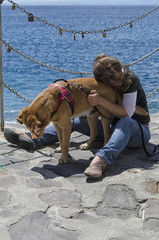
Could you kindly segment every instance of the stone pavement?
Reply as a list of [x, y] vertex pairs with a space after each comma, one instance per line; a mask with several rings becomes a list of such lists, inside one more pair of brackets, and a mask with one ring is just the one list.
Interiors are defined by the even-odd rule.
[[[47, 147], [34, 151], [29, 151], [23, 150], [12, 145], [5, 141], [2, 133], [0, 133], [0, 240], [98, 240], [159, 240], [159, 157], [148, 159], [142, 149], [125, 149], [120, 155], [115, 165], [107, 169], [103, 177], [96, 181], [87, 179], [84, 175], [83, 172], [90, 162], [96, 150], [102, 146], [102, 142], [95, 142], [90, 150], [81, 151], [77, 147], [88, 138], [76, 132], [72, 134], [71, 141], [69, 163], [64, 165], [58, 165], [57, 160], [60, 154], [54, 152], [54, 148], [58, 145]], [[151, 143], [159, 143], [159, 114], [155, 114], [151, 116], [151, 123], [150, 127], [152, 135]], [[5, 127], [10, 127], [17, 130], [25, 131], [25, 128], [17, 124], [5, 124]]]

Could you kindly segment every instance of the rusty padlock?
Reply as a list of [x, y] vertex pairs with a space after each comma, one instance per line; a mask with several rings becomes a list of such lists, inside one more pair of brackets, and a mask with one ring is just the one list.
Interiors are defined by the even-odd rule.
[[7, 52], [10, 53], [12, 49], [11, 47], [8, 47]]
[[30, 22], [34, 22], [34, 18], [33, 14], [29, 13], [28, 18], [29, 23]]
[[103, 38], [106, 38], [107, 35], [106, 32], [103, 32], [103, 36], [102, 34]]
[[15, 4], [12, 5], [12, 10], [15, 10]]
[[60, 31], [59, 29], [58, 35], [62, 35], [63, 31], [60, 27]]

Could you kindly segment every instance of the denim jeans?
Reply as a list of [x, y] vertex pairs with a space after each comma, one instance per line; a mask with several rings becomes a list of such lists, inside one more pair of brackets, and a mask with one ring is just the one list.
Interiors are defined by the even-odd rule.
[[[37, 139], [33, 139], [34, 147], [34, 149], [38, 148], [42, 146], [46, 146], [51, 145], [58, 141], [57, 133], [55, 128], [54, 125], [52, 125], [46, 128], [42, 137]], [[77, 131], [83, 134], [88, 136], [90, 135], [90, 131], [88, 123], [86, 118], [73, 118], [72, 120], [71, 118], [72, 126], [72, 132], [75, 131]], [[100, 120], [99, 120], [97, 125], [98, 129], [98, 135], [96, 138], [96, 140], [104, 140], [103, 129], [102, 125]], [[28, 133], [28, 134], [30, 137], [32, 136]]]
[[[126, 146], [133, 148], [138, 148], [142, 147], [142, 142], [141, 131], [139, 126], [137, 122], [131, 118], [127, 117], [124, 117], [119, 120], [113, 128], [112, 126], [112, 134], [110, 139], [104, 147], [97, 151], [96, 155], [100, 156], [106, 163], [110, 165], [113, 164], [120, 153]], [[51, 145], [58, 141], [58, 139], [55, 127], [53, 125], [46, 128], [44, 133], [42, 137], [38, 139], [33, 140], [34, 144], [34, 148], [38, 148], [42, 146], [46, 146]], [[77, 131], [88, 136], [89, 136], [90, 132], [89, 127], [87, 121], [87, 119], [81, 118], [73, 118], [72, 121], [72, 132]], [[100, 120], [98, 120], [98, 134], [96, 138], [96, 140], [103, 140], [104, 138], [103, 132], [103, 128]], [[147, 125], [142, 125], [144, 136], [144, 140], [147, 144], [150, 138], [150, 133]]]
[[[109, 165], [113, 164], [120, 153], [126, 146], [132, 148], [139, 148], [143, 146], [141, 132], [139, 125], [136, 121], [131, 118], [127, 117], [124, 117], [119, 120], [116, 124], [113, 132], [110, 139], [104, 147], [97, 151], [96, 155], [101, 157], [104, 161], [105, 163]], [[147, 144], [151, 137], [150, 132], [147, 125], [142, 125], [144, 140], [145, 144]]]

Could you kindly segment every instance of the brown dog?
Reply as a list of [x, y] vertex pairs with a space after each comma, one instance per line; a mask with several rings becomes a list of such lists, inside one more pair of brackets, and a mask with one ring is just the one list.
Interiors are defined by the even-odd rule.
[[[108, 86], [100, 82], [98, 82], [93, 78], [77, 78], [67, 81], [69, 82], [61, 81], [56, 84], [53, 84], [40, 93], [31, 104], [31, 105], [23, 109], [17, 117], [17, 121], [22, 124], [24, 123], [30, 132], [33, 139], [40, 138], [43, 134], [46, 126], [52, 121], [57, 131], [59, 142], [59, 146], [58, 151], [62, 150], [62, 154], [59, 160], [59, 163], [65, 163], [67, 162], [69, 147], [71, 130], [72, 126], [71, 121], [71, 117], [74, 117], [83, 115], [87, 115], [88, 123], [90, 127], [90, 137], [87, 143], [81, 145], [81, 149], [85, 149], [89, 148], [94, 139], [98, 133], [97, 128], [97, 120], [99, 115], [96, 111], [95, 115], [89, 116], [93, 111], [94, 114], [94, 107], [89, 106], [87, 98], [88, 94], [85, 92], [92, 90], [92, 89], [97, 90], [100, 95], [106, 98], [113, 103], [117, 103], [118, 94], [115, 90]], [[97, 106], [97, 110], [103, 115], [100, 116], [102, 122], [104, 133], [105, 139], [104, 144], [109, 140], [110, 134], [110, 124], [113, 117], [111, 114], [99, 106]], [[68, 87], [73, 97], [73, 105], [74, 109], [73, 113], [70, 107], [69, 100], [72, 104], [70, 93], [65, 94], [70, 96], [68, 96], [68, 100], [64, 99], [63, 101], [59, 102], [60, 92], [61, 94], [61, 88], [58, 86]], [[78, 87], [82, 86], [83, 91]]]

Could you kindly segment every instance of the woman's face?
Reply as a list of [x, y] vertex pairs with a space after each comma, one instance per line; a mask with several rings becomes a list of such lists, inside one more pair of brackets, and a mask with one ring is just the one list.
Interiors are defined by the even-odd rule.
[[121, 73], [117, 73], [115, 77], [115, 79], [109, 79], [109, 84], [113, 87], [119, 89], [120, 89], [123, 84], [124, 76], [124, 72], [119, 72]]

